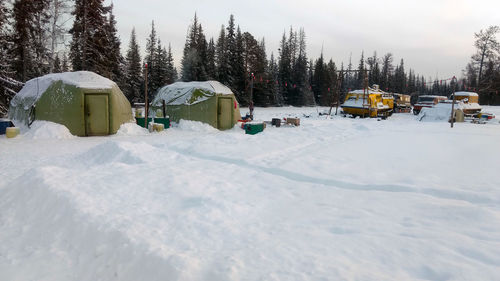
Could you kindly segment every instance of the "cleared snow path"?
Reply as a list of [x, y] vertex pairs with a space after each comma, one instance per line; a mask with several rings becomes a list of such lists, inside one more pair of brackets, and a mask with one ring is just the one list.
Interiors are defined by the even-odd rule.
[[475, 125], [458, 123], [452, 131], [447, 123], [420, 123], [411, 115], [397, 115], [386, 121], [318, 117], [314, 108], [257, 108], [255, 114], [262, 119], [289, 115], [301, 117], [302, 127], [267, 128], [262, 134], [247, 136], [239, 129], [221, 132], [199, 123], [185, 122], [160, 134], [137, 135], [141, 131], [127, 128], [122, 136], [60, 139], [34, 139], [26, 135], [12, 140], [0, 139], [0, 280], [496, 280], [500, 271], [500, 185], [499, 162], [500, 124]]

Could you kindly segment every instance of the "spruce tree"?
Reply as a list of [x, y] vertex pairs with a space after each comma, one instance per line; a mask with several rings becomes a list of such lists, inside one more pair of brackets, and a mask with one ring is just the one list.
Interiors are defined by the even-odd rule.
[[124, 88], [124, 92], [126, 96], [131, 103], [143, 101], [143, 92], [141, 86], [143, 83], [143, 81], [140, 52], [139, 47], [136, 38], [135, 28], [133, 28], [132, 31], [128, 48], [126, 55], [126, 68], [125, 73], [126, 81]]
[[113, 13], [113, 4], [109, 8], [109, 18], [106, 27], [108, 42], [106, 55], [108, 63], [108, 68], [109, 74], [106, 76], [118, 83], [119, 87], [123, 87], [125, 82], [123, 78], [123, 74], [122, 72], [124, 63], [124, 59], [122, 55], [120, 50], [121, 42], [119, 38], [117, 33], [116, 22], [115, 17]]
[[271, 101], [273, 105], [281, 106], [284, 105], [284, 100], [279, 89], [279, 68], [272, 52], [271, 54], [268, 66], [267, 72], [269, 76], [269, 89], [271, 97]]
[[178, 76], [177, 71], [174, 65], [174, 61], [172, 52], [170, 43], [169, 45], [168, 52], [167, 51], [166, 68], [166, 82], [167, 84], [171, 84], [178, 80]]
[[318, 104], [323, 105], [321, 101], [323, 95], [324, 97], [325, 93], [326, 86], [325, 81], [325, 67], [324, 62], [323, 53], [321, 53], [319, 58], [316, 61], [314, 68], [313, 77], [313, 81], [311, 86], [314, 94], [315, 99], [315, 103]]
[[0, 0], [0, 57], [3, 59], [0, 59], [0, 77], [12, 77], [14, 73], [11, 68], [12, 59], [11, 55], [9, 51], [12, 47], [10, 32], [8, 28], [9, 25], [8, 16], [10, 13], [10, 11], [6, 5], [7, 0]]
[[243, 37], [239, 26], [238, 25], [235, 40], [235, 50], [234, 57], [231, 57], [230, 64], [231, 68], [233, 72], [233, 82], [232, 86], [233, 90], [236, 90], [236, 95], [242, 100], [244, 105], [246, 105], [243, 101], [249, 101], [249, 97], [246, 96], [245, 91], [247, 83], [251, 78], [249, 76], [245, 71], [244, 60]]
[[207, 80], [216, 80], [217, 78], [216, 63], [215, 64], [216, 56], [216, 49], [215, 44], [213, 38], [211, 38], [208, 45], [207, 50], [207, 56], [206, 54], [207, 61], [206, 66]]
[[289, 43], [286, 36], [286, 33], [283, 33], [282, 39], [280, 43], [280, 47], [279, 52], [280, 50], [278, 61], [278, 77], [279, 95], [283, 97], [283, 104], [289, 104], [289, 89], [291, 89], [291, 61], [290, 54]]
[[61, 70], [62, 72], [66, 72], [70, 71], [69, 65], [68, 58], [66, 54], [67, 53], [63, 53], [63, 56], [61, 64]]
[[391, 77], [393, 69], [393, 65], [392, 64], [393, 60], [393, 56], [390, 52], [383, 56], [382, 63], [381, 80], [380, 87], [383, 91], [388, 90], [391, 86]]
[[230, 74], [229, 69], [229, 61], [227, 47], [226, 33], [224, 25], [222, 25], [217, 42], [216, 47], [215, 61], [216, 67], [217, 77], [218, 81], [226, 85], [229, 85], [229, 78]]
[[183, 53], [183, 57], [181, 61], [182, 75], [182, 81], [202, 81], [206, 80], [207, 76], [205, 67], [207, 60], [207, 45], [206, 41], [201, 24], [198, 23], [198, 19], [196, 14], [195, 14], [193, 22], [189, 29], [188, 35], [187, 36]]
[[56, 54], [55, 57], [53, 64], [53, 73], [60, 73], [62, 72], [61, 61], [58, 54]]
[[362, 51], [362, 52], [358, 67], [358, 71], [356, 77], [356, 82], [355, 87], [359, 89], [365, 87], [364, 79], [366, 74], [365, 71], [365, 67], [364, 62], [365, 64], [364, 57], [364, 51]]
[[156, 73], [155, 72], [156, 68], [155, 64], [156, 60], [155, 55], [156, 57], [157, 45], [157, 37], [155, 28], [154, 21], [152, 21], [151, 28], [151, 32], [147, 40], [146, 45], [146, 54], [144, 59], [144, 63], [147, 64], [148, 86], [148, 97], [151, 101], [153, 95], [159, 87], [156, 83], [155, 77]]
[[73, 26], [70, 31], [72, 35], [72, 40], [70, 50], [70, 55], [74, 71], [83, 70], [92, 71], [104, 76], [109, 76], [109, 61], [107, 54], [110, 45], [109, 40], [108, 33], [106, 29], [108, 22], [106, 15], [109, 9], [103, 5], [103, 0], [75, 0], [75, 8], [72, 14], [74, 18]]
[[13, 5], [14, 31], [12, 41], [12, 48], [13, 60], [12, 67], [16, 74], [16, 79], [22, 81], [26, 81], [32, 78], [48, 73], [49, 65], [49, 52], [46, 46], [46, 42], [47, 36], [45, 26], [49, 22], [48, 5], [48, 0], [16, 0]]
[[157, 87], [154, 91], [154, 92], [165, 85], [166, 83], [167, 69], [166, 71], [167, 55], [166, 49], [161, 45], [161, 41], [162, 40], [158, 39], [157, 46], [154, 56], [154, 60], [152, 64], [153, 69], [152, 67], [152, 71], [153, 75], [151, 76], [152, 82], [152, 84], [156, 86]]
[[236, 64], [235, 60], [237, 60], [237, 51], [236, 34], [234, 16], [230, 14], [230, 18], [226, 30], [227, 31], [225, 39], [226, 41], [226, 53], [228, 62], [227, 63], [227, 86], [228, 86], [235, 90], [236, 83], [235, 79], [236, 73], [235, 64]]
[[289, 99], [290, 104], [299, 106], [304, 105], [314, 105], [314, 96], [310, 88], [308, 77], [308, 61], [306, 51], [306, 38], [304, 30], [300, 28], [298, 35], [294, 33], [290, 44], [292, 57], [292, 76], [291, 82], [294, 84], [290, 90]]

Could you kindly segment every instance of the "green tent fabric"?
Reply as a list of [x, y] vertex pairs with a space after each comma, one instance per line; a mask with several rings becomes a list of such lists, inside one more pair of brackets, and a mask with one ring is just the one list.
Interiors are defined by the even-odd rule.
[[9, 111], [9, 118], [17, 124], [29, 125], [35, 120], [45, 120], [65, 125], [73, 135], [82, 136], [107, 135], [116, 133], [122, 123], [133, 122], [132, 112], [130, 104], [117, 85], [112, 81], [90, 71], [73, 72], [50, 74], [28, 81], [20, 92], [11, 100]]
[[153, 116], [157, 111], [161, 111], [163, 106], [163, 102], [165, 102], [166, 113], [173, 121], [178, 122], [182, 119], [186, 120], [201, 121], [221, 130], [231, 129], [241, 118], [239, 106], [234, 94], [230, 89], [219, 82], [215, 81], [205, 81], [203, 82], [177, 82], [159, 89], [154, 98], [152, 104], [152, 110], [149, 116]]

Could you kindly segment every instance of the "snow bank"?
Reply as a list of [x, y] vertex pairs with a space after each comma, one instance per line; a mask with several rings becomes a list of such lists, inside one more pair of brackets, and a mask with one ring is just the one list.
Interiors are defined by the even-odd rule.
[[87, 166], [110, 164], [116, 163], [129, 164], [131, 165], [144, 163], [144, 159], [154, 150], [154, 147], [145, 143], [134, 143], [124, 142], [108, 141], [98, 145], [89, 150], [82, 153], [75, 158], [75, 163], [82, 163]]
[[[216, 81], [207, 81], [203, 82], [177, 82], [163, 87], [159, 89], [151, 105], [160, 106], [163, 100], [169, 105], [180, 105], [184, 104], [189, 105], [198, 103], [206, 100], [216, 94], [229, 95], [233, 94], [231, 90], [226, 86]], [[199, 94], [201, 91], [201, 95], [197, 96], [193, 95], [197, 89]]]
[[120, 126], [120, 127], [116, 134], [116, 135], [123, 136], [137, 136], [146, 135], [148, 134], [148, 130], [140, 126], [135, 123], [125, 123]]
[[23, 135], [24, 138], [33, 139], [67, 139], [76, 138], [76, 136], [72, 135], [69, 130], [66, 126], [48, 121], [42, 121], [36, 120], [38, 121], [34, 121], [30, 128]]
[[92, 216], [91, 212], [97, 210], [83, 209], [80, 203], [90, 199], [76, 189], [70, 188], [75, 182], [56, 184], [53, 179], [65, 174], [68, 170], [57, 167], [45, 167], [31, 170], [14, 181], [0, 193], [0, 242], [0, 276], [0, 280], [44, 280], [48, 281], [79, 280], [156, 280], [161, 276], [174, 280], [179, 274], [173, 265], [153, 254], [145, 247], [135, 244], [123, 233], [111, 228]]
[[220, 131], [210, 125], [202, 122], [197, 121], [185, 120], [181, 119], [176, 127], [181, 130], [186, 131], [198, 132], [213, 133], [218, 132]]

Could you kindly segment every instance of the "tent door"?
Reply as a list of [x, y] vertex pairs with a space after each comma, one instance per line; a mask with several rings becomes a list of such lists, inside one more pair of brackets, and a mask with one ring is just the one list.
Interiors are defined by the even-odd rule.
[[109, 110], [108, 95], [104, 94], [85, 94], [85, 106], [84, 110], [85, 116], [85, 123], [86, 135], [90, 136], [109, 135]]
[[222, 129], [223, 130], [232, 128], [233, 124], [233, 119], [232, 121], [233, 115], [232, 107], [233, 105], [233, 99], [231, 98], [219, 97], [218, 100], [218, 106], [217, 125], [218, 129]]

